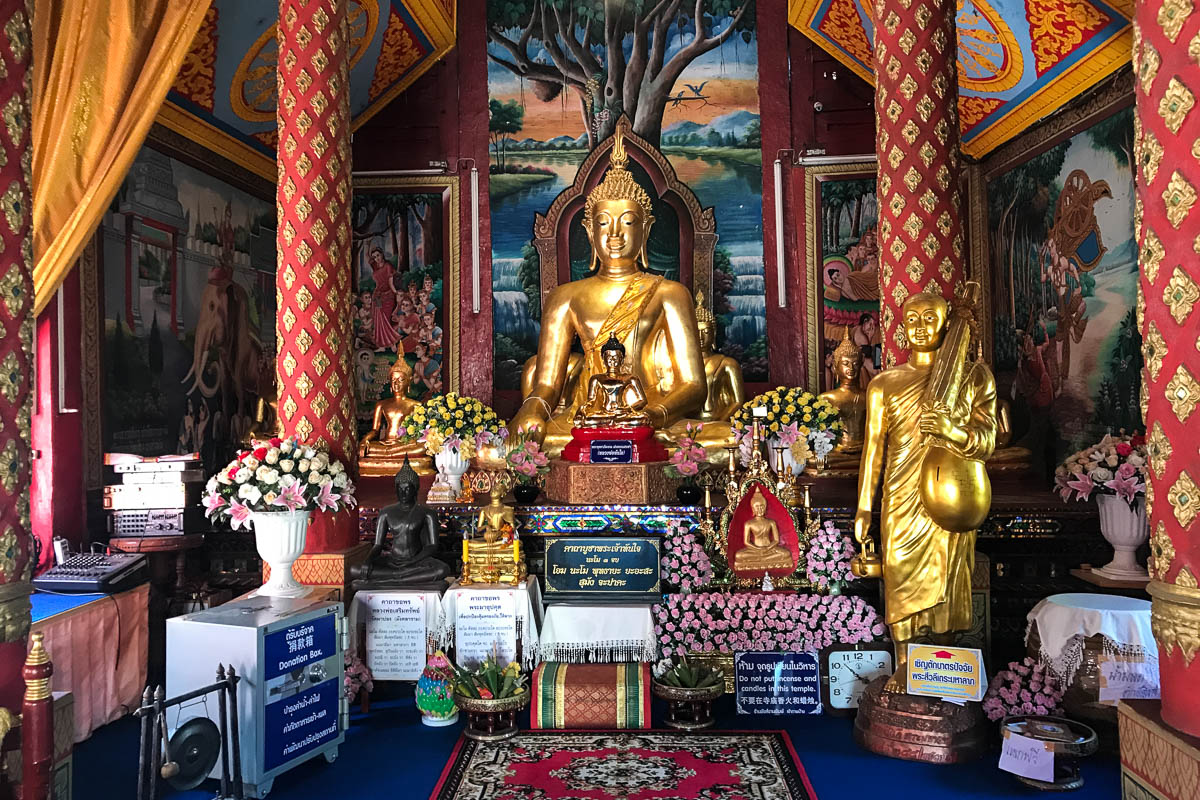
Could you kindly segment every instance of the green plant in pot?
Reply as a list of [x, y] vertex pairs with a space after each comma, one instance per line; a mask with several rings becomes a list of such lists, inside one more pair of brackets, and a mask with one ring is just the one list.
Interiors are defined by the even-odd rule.
[[503, 665], [492, 656], [488, 656], [475, 670], [468, 670], [453, 663], [455, 675], [454, 696], [456, 705], [468, 714], [468, 722], [463, 734], [467, 737], [482, 741], [500, 741], [517, 735], [516, 712], [529, 704], [529, 693], [526, 684], [528, 676], [522, 672], [520, 665], [515, 662]]
[[655, 669], [651, 692], [668, 703], [668, 711], [663, 723], [670, 727], [686, 730], [697, 730], [710, 727], [715, 723], [712, 714], [712, 704], [725, 690], [725, 677], [722, 670], [705, 664], [690, 663], [685, 656], [680, 656], [677, 660], [661, 662]]
[[702, 490], [698, 484], [698, 480], [706, 465], [707, 451], [696, 440], [703, 428], [703, 423], [690, 423], [686, 425], [685, 435], [678, 439], [677, 446], [671, 456], [670, 461], [663, 469], [665, 474], [671, 479], [683, 481], [676, 491], [680, 504], [694, 506], [700, 502]]

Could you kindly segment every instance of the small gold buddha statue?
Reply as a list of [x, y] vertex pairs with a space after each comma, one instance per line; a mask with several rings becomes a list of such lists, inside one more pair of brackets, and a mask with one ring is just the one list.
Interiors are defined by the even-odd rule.
[[403, 440], [406, 432], [404, 422], [418, 402], [406, 397], [414, 374], [404, 357], [399, 357], [391, 368], [390, 377], [392, 396], [375, 402], [372, 427], [360, 442], [359, 455], [360, 474], [367, 476], [393, 475], [402, 468], [406, 457], [417, 474], [433, 474], [432, 463], [421, 442]]
[[988, 472], [1018, 472], [1032, 469], [1032, 451], [1027, 448], [1012, 444], [1012, 430], [1011, 407], [1008, 401], [1002, 398], [997, 398], [997, 432], [995, 450], [986, 462]]
[[663, 438], [677, 440], [685, 435], [688, 423], [700, 422], [704, 425], [695, 440], [708, 451], [710, 460], [718, 461], [728, 443], [733, 437], [729, 420], [746, 400], [745, 386], [740, 365], [736, 360], [715, 350], [715, 315], [705, 305], [703, 292], [696, 292], [695, 305], [699, 343], [704, 366], [707, 393], [703, 406], [693, 419], [681, 420], [672, 425]]
[[[606, 373], [601, 347], [612, 337], [623, 344], [629, 357], [631, 373], [641, 383], [647, 400], [643, 411], [655, 431], [667, 429], [676, 421], [699, 412], [708, 393], [691, 293], [681, 283], [650, 273], [645, 246], [653, 221], [651, 199], [627, 169], [628, 157], [624, 149], [623, 128], [620, 123], [611, 145], [610, 167], [603, 181], [587, 196], [582, 222], [591, 246], [594, 275], [557, 286], [543, 301], [540, 338], [528, 394], [509, 427], [542, 443], [549, 455], [557, 455], [570, 440], [576, 412], [587, 400], [592, 377]], [[572, 345], [578, 337], [584, 357], [578, 380], [561, 411], [556, 412], [568, 384]]]
[[751, 498], [750, 504], [753, 516], [744, 523], [743, 537], [744, 545], [734, 553], [733, 566], [735, 572], [763, 571], [785, 569], [789, 571], [794, 570], [795, 564], [792, 554], [788, 548], [782, 545], [779, 528], [774, 520], [766, 518], [767, 502], [759, 487]]
[[827, 460], [830, 469], [844, 469], [857, 468], [863, 445], [866, 414], [866, 392], [860, 387], [860, 378], [863, 361], [862, 351], [852, 342], [848, 326], [843, 337], [833, 354], [833, 372], [839, 383], [836, 387], [821, 394], [820, 398], [824, 399], [838, 410], [843, 427], [839, 441]]
[[576, 412], [574, 425], [581, 428], [624, 428], [650, 426], [649, 416], [642, 410], [646, 404], [646, 395], [641, 383], [636, 376], [623, 371], [625, 348], [613, 335], [601, 348], [605, 372], [590, 378], [587, 388], [587, 401]]
[[268, 440], [279, 435], [280, 431], [278, 408], [278, 394], [274, 362], [268, 358], [261, 362], [262, 367], [259, 379], [259, 395], [255, 403], [255, 409], [252, 422], [244, 437], [243, 443], [248, 444], [253, 440]]
[[516, 521], [513, 507], [503, 503], [502, 499], [509, 489], [509, 481], [497, 479], [490, 492], [490, 503], [480, 508], [476, 518], [477, 538], [463, 539], [462, 570], [459, 585], [496, 584], [519, 585], [527, 578], [527, 571], [516, 530]]

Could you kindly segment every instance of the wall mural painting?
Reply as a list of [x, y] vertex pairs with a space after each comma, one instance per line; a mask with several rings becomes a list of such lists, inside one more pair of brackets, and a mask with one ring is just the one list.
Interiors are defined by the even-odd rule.
[[1003, 173], [990, 177], [987, 187], [987, 223], [994, 314], [993, 357], [1000, 396], [1012, 401], [1014, 443], [1032, 449], [1039, 469], [1051, 468], [1072, 452], [1091, 443], [1110, 430], [1140, 428], [1139, 379], [1142, 361], [1135, 311], [1137, 284], [1137, 251], [1133, 233], [1134, 189], [1131, 160], [1133, 149], [1133, 109], [1128, 107]]
[[819, 210], [809, 222], [819, 232], [821, 261], [819, 271], [821, 306], [819, 320], [821, 344], [820, 391], [826, 391], [838, 385], [831, 368], [833, 352], [847, 333], [863, 354], [863, 363], [860, 378], [862, 389], [882, 367], [881, 339], [880, 335], [879, 260], [877, 226], [878, 212], [874, 164], [863, 167], [835, 167], [826, 174], [817, 173], [814, 177], [819, 190]]
[[356, 414], [361, 436], [370, 428], [373, 407], [379, 399], [391, 396], [389, 373], [397, 358], [404, 357], [414, 370], [409, 396], [419, 401], [452, 389], [447, 327], [451, 320], [446, 307], [446, 268], [457, 269], [457, 253], [450, 245], [451, 228], [457, 219], [456, 179], [356, 178], [352, 210], [352, 260], [355, 292], [354, 359], [357, 388]]
[[210, 470], [223, 463], [251, 425], [259, 392], [274, 380], [275, 262], [275, 207], [272, 201], [258, 198], [149, 146], [142, 149], [100, 226], [105, 318], [103, 447], [107, 450], [151, 455], [199, 451]]
[[[694, 4], [598, 5], [580, 0], [553, 3], [541, 0], [520, 4], [489, 0], [490, 187], [496, 388], [519, 389], [520, 366], [537, 350], [540, 308], [539, 257], [531, 243], [534, 214], [545, 213], [555, 197], [571, 184], [588, 153], [611, 135], [622, 113], [633, 121], [633, 133], [661, 149], [680, 179], [695, 193], [703, 207], [714, 207], [719, 242], [714, 259], [713, 309], [718, 318], [718, 349], [740, 361], [747, 381], [767, 381], [765, 289], [763, 271], [761, 143], [757, 88], [757, 45], [754, 3], [706, 0]], [[652, 270], [678, 278], [679, 238], [671, 235], [674, 213], [666, 203], [656, 202], [648, 252]], [[588, 261], [584, 231], [570, 230], [572, 278], [582, 277]], [[634, 169], [635, 177], [657, 198], [645, 175]], [[620, 64], [610, 64], [609, 52], [624, 53]]]

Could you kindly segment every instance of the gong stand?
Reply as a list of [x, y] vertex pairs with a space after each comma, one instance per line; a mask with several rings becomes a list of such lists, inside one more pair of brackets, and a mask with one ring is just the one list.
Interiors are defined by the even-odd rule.
[[[179, 758], [202, 759], [204, 754], [190, 752], [175, 753], [167, 742], [166, 709], [215, 693], [219, 712], [218, 743], [220, 765], [220, 793], [215, 800], [243, 800], [243, 788], [237, 703], [237, 684], [241, 679], [232, 666], [217, 665], [216, 682], [165, 700], [165, 691], [161, 685], [152, 692], [149, 686], [144, 691], [141, 706], [132, 713], [141, 720], [141, 728], [137, 800], [156, 800], [160, 775], [176, 789], [187, 789], [199, 784], [211, 771], [217, 758], [196, 774], [176, 779], [180, 772]], [[197, 717], [184, 723], [179, 729], [203, 719], [209, 728], [215, 727], [207, 717]], [[232, 775], [230, 767], [230, 751], [232, 755]], [[183, 783], [190, 777], [194, 782]]]

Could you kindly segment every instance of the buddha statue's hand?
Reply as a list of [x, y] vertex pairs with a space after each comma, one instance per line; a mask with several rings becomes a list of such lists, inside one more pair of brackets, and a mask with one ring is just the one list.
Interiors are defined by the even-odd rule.
[[519, 410], [509, 425], [511, 431], [515, 431], [517, 435], [524, 436], [540, 442], [545, 438], [548, 417], [541, 416], [541, 404], [527, 401]]
[[859, 509], [856, 513], [854, 521], [854, 536], [856, 540], [865, 553], [869, 551], [873, 552], [874, 548], [873, 542], [869, 535], [872, 522], [872, 515], [869, 509]]
[[952, 422], [949, 416], [944, 410], [933, 408], [924, 411], [918, 421], [918, 428], [925, 435], [933, 435], [960, 446], [965, 444], [968, 437], [966, 431]]

